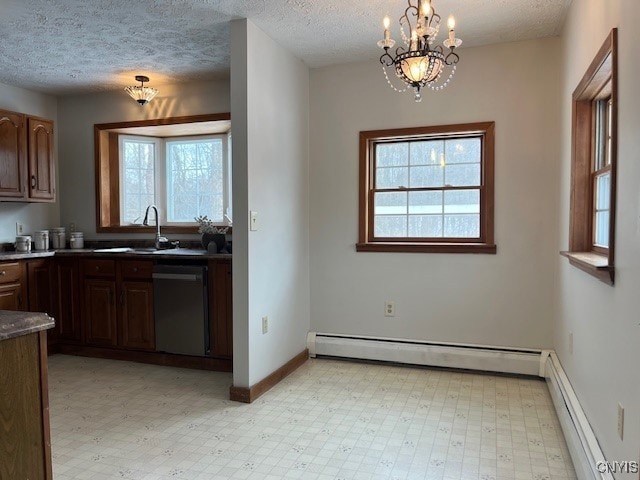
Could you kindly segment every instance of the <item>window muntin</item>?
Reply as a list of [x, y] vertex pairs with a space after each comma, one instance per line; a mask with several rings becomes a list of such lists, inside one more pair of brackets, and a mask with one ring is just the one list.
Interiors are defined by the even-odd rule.
[[231, 218], [230, 206], [231, 202], [230, 175], [231, 163], [228, 149], [229, 135], [212, 135], [196, 137], [167, 138], [139, 137], [120, 135], [120, 197], [121, 225], [139, 224], [147, 206], [155, 203], [160, 210], [161, 224], [166, 225], [195, 225], [194, 218], [200, 215], [207, 215], [212, 221], [225, 224], [225, 215]]
[[[361, 194], [359, 251], [384, 251], [388, 245], [391, 251], [438, 251], [438, 245], [481, 245], [488, 248], [478, 249], [491, 253], [495, 252], [493, 241], [493, 122], [489, 123], [381, 131], [361, 132]], [[428, 245], [427, 249], [415, 249], [421, 245]]]

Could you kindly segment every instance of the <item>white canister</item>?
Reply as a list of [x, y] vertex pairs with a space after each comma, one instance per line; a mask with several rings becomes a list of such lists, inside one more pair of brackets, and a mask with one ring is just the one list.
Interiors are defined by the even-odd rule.
[[29, 236], [16, 236], [15, 245], [15, 250], [18, 252], [30, 252], [31, 250], [31, 237]]
[[84, 240], [83, 233], [81, 232], [71, 232], [70, 237], [70, 248], [75, 249], [83, 249], [84, 247]]
[[62, 249], [66, 248], [66, 235], [64, 227], [52, 228], [50, 234], [52, 246], [55, 249]]
[[43, 230], [34, 232], [34, 236], [33, 241], [35, 251], [36, 250], [49, 250], [49, 234], [48, 230]]

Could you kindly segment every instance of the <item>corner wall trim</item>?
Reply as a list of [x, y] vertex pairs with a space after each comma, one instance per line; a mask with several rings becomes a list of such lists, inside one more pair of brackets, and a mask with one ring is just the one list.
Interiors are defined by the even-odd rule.
[[261, 396], [278, 383], [306, 362], [309, 357], [309, 350], [305, 349], [272, 373], [259, 382], [250, 387], [237, 387], [232, 385], [230, 388], [230, 400], [245, 403], [251, 403]]

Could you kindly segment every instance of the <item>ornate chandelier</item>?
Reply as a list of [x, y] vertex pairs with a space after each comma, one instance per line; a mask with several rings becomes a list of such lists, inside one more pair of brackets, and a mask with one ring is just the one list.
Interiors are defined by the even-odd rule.
[[[442, 45], [434, 45], [440, 29], [441, 17], [434, 11], [430, 0], [407, 0], [408, 6], [399, 20], [401, 36], [404, 45], [396, 48], [395, 52], [389, 53], [396, 43], [391, 37], [389, 28], [390, 24], [389, 16], [384, 18], [384, 39], [377, 43], [385, 52], [380, 58], [384, 74], [390, 87], [399, 92], [414, 91], [416, 102], [420, 102], [422, 98], [421, 90], [425, 87], [438, 91], [446, 87], [455, 73], [459, 57], [454, 50], [462, 44], [462, 40], [454, 36], [455, 20], [453, 16], [449, 16], [448, 23], [449, 33], [448, 38], [444, 40], [443, 45], [450, 50], [445, 57]], [[390, 80], [388, 70], [394, 66], [395, 75], [403, 81], [406, 85], [401, 88], [395, 87]]]

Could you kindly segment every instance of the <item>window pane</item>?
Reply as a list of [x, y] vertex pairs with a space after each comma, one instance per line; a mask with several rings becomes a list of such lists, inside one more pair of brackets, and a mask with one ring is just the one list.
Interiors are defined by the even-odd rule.
[[601, 212], [597, 212], [595, 216], [595, 238], [594, 240], [596, 245], [604, 247], [609, 247], [609, 211], [603, 211]]
[[123, 139], [121, 155], [120, 155], [122, 208], [121, 219], [121, 224], [139, 223], [147, 205], [155, 203], [155, 160], [156, 154], [155, 141], [151, 140]]
[[379, 237], [407, 237], [407, 216], [378, 216], [376, 215], [374, 219], [375, 228], [374, 231], [374, 236]]
[[452, 139], [446, 140], [446, 147], [445, 156], [446, 164], [471, 163], [480, 163], [481, 159], [481, 138], [465, 138], [463, 139]]
[[604, 210], [608, 210], [610, 203], [610, 174], [608, 172], [604, 174], [597, 177], [596, 186], [596, 211]]
[[383, 192], [379, 193], [375, 193], [375, 200], [374, 215], [401, 215], [407, 213], [407, 192], [401, 192], [397, 193], [393, 192]]
[[480, 194], [479, 190], [456, 190], [454, 191], [446, 191], [444, 194], [444, 212], [451, 214], [462, 214], [471, 213], [480, 214]]
[[444, 158], [444, 140], [435, 140], [429, 141], [410, 142], [410, 165], [440, 165]]
[[459, 238], [478, 238], [480, 235], [480, 219], [479, 215], [468, 214], [466, 215], [444, 215], [444, 237]]
[[205, 215], [215, 222], [222, 222], [224, 212], [223, 199], [224, 187], [223, 144], [221, 139], [173, 141], [167, 143], [167, 221], [172, 222], [193, 222], [196, 216]]
[[457, 165], [446, 165], [445, 169], [445, 185], [452, 186], [480, 186], [480, 164], [467, 164]]
[[443, 191], [430, 191], [428, 192], [409, 192], [409, 214], [442, 214], [443, 210]]
[[422, 238], [439, 237], [443, 237], [443, 219], [442, 215], [409, 215], [409, 237], [418, 237]]
[[408, 167], [400, 167], [398, 168], [378, 168], [376, 171], [376, 188], [389, 188], [408, 187]]
[[426, 166], [410, 167], [410, 187], [414, 188], [425, 187], [442, 187], [444, 184], [444, 168], [439, 165], [435, 166]]
[[407, 142], [403, 142], [401, 143], [380, 143], [376, 145], [376, 167], [403, 166], [408, 165], [409, 151], [409, 146]]

